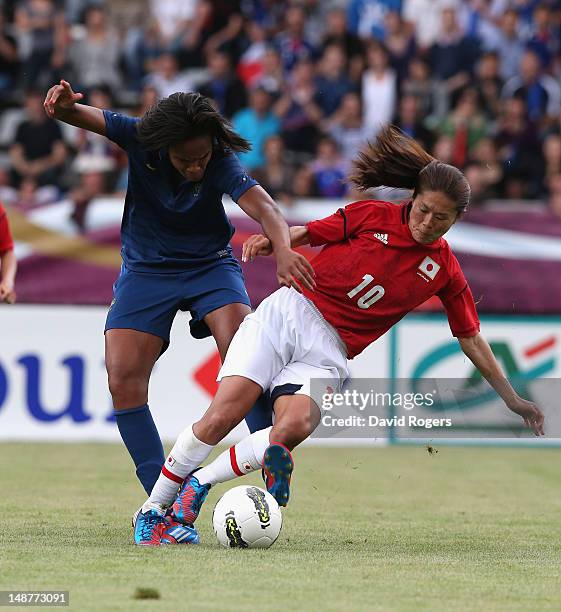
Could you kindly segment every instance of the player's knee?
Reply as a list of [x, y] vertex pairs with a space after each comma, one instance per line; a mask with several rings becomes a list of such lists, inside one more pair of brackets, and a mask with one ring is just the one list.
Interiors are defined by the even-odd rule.
[[147, 400], [147, 393], [148, 387], [147, 382], [140, 376], [136, 372], [119, 368], [113, 368], [108, 371], [108, 382], [110, 391], [115, 409], [128, 408], [145, 403]]

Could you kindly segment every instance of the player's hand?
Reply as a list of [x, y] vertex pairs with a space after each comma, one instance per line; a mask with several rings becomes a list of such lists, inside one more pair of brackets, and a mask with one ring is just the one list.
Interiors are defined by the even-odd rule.
[[287, 247], [280, 251], [276, 252], [277, 268], [277, 277], [278, 281], [281, 286], [292, 287], [301, 293], [301, 286], [313, 291], [316, 284], [314, 279], [315, 273], [309, 261], [302, 255]]
[[519, 398], [508, 404], [509, 409], [522, 417], [526, 426], [533, 431], [536, 436], [544, 435], [544, 415], [535, 403], [531, 402], [519, 397]]
[[6, 282], [2, 282], [4, 283], [0, 283], [0, 301], [6, 303], [11, 304], [15, 303], [16, 299], [16, 294], [13, 285]]
[[245, 241], [242, 248], [242, 262], [252, 261], [256, 256], [267, 256], [271, 255], [273, 251], [271, 242], [267, 237], [261, 234], [254, 234]]
[[67, 110], [72, 109], [77, 102], [83, 99], [84, 95], [81, 93], [75, 93], [68, 82], [62, 79], [59, 84], [52, 87], [48, 90], [44, 103], [44, 107], [46, 112], [49, 117], [54, 118], [58, 110]]

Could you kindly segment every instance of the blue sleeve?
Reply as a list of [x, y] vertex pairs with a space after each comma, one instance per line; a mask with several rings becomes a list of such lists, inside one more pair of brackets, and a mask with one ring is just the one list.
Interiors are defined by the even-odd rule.
[[127, 151], [131, 145], [136, 142], [136, 125], [138, 119], [129, 117], [125, 115], [108, 110], [103, 111], [106, 127], [106, 136], [122, 148]]
[[236, 203], [247, 190], [259, 183], [248, 175], [235, 154], [229, 153], [217, 163], [214, 167], [210, 178], [220, 192], [228, 194]]

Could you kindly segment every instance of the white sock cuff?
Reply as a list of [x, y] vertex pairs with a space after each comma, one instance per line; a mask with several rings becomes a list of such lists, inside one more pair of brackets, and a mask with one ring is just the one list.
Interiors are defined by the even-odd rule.
[[251, 442], [253, 451], [256, 458], [259, 463], [259, 467], [263, 467], [263, 459], [265, 451], [270, 444], [270, 440], [269, 439], [272, 426], [267, 428], [253, 433], [250, 437]]
[[206, 459], [214, 447], [214, 445], [209, 445], [199, 440], [194, 434], [192, 425], [189, 425], [179, 436], [171, 451], [170, 456], [176, 461], [181, 464], [194, 464], [192, 468], [197, 467], [205, 459]]

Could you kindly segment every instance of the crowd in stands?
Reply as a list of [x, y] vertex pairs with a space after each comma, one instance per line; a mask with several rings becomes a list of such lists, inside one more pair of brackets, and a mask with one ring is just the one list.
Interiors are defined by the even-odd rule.
[[65, 195], [75, 201], [74, 222], [83, 229], [86, 203], [101, 193], [124, 189], [126, 159], [120, 150], [101, 137], [66, 128], [46, 117], [41, 106], [47, 88], [63, 77], [86, 96], [86, 102], [140, 116], [155, 101], [176, 91], [199, 91], [213, 99], [217, 108], [231, 120], [238, 132], [253, 143], [253, 151], [240, 156], [248, 169], [273, 196], [286, 203], [305, 197], [346, 197], [350, 192], [345, 180], [350, 162], [363, 143], [390, 121], [420, 142], [437, 158], [463, 168], [471, 183], [475, 203], [491, 198], [543, 199], [561, 216], [561, 2], [552, 0], [165, 0], [94, 2], [86, 0], [4, 0], [0, 17], [0, 175], [0, 197], [8, 202], [35, 204]]

